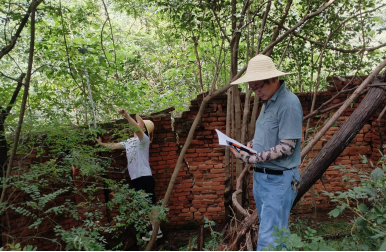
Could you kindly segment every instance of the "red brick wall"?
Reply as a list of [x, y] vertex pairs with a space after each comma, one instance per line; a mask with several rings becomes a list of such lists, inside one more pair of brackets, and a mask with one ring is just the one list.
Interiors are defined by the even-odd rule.
[[[368, 121], [352, 141], [318, 181], [314, 186], [316, 199], [317, 208], [320, 211], [331, 208], [333, 204], [327, 196], [323, 195], [322, 191], [334, 192], [341, 191], [345, 191], [355, 186], [359, 185], [361, 175], [369, 174], [374, 168], [367, 164], [363, 164], [359, 154], [364, 156], [376, 166], [381, 156], [379, 150], [381, 142], [378, 131], [377, 124], [377, 120], [379, 115], [386, 104], [385, 102]], [[345, 111], [337, 121], [336, 124], [327, 131], [324, 137], [316, 145], [303, 162], [302, 167], [306, 166], [308, 160], [316, 155], [318, 152], [337, 131], [342, 124], [349, 118], [351, 114], [358, 106], [365, 95], [362, 95], [349, 107]], [[350, 77], [346, 77], [345, 81], [335, 77], [327, 79], [330, 84], [328, 91], [318, 93], [317, 104], [316, 108], [327, 101], [336, 94], [337, 90], [341, 90], [344, 85], [349, 84], [346, 88], [347, 90], [360, 84], [360, 80], [350, 81]], [[306, 213], [311, 212], [312, 207], [310, 191], [302, 197], [302, 199], [293, 210], [293, 213]], [[311, 106], [311, 99], [308, 94], [297, 94], [303, 106], [304, 115], [308, 114]], [[311, 125], [314, 126], [317, 124], [323, 126], [324, 121], [329, 117], [331, 112], [327, 112], [318, 118], [313, 118]], [[344, 94], [334, 99], [328, 106], [329, 107], [346, 100], [350, 95]], [[383, 117], [380, 121], [382, 137], [385, 142], [386, 125], [386, 121]], [[355, 167], [356, 172], [352, 170], [348, 173], [343, 172], [336, 168], [341, 165], [348, 169]], [[346, 182], [341, 182], [345, 177], [349, 178], [350, 182], [345, 179]], [[362, 75], [361, 80], [363, 80], [367, 77]], [[302, 126], [305, 127], [306, 123], [305, 121]]]
[[[224, 148], [218, 145], [215, 129], [225, 132], [226, 112], [227, 100], [225, 95], [220, 95], [210, 101], [203, 115], [201, 122], [195, 130], [194, 138], [186, 153], [168, 204], [169, 209], [168, 222], [163, 224], [164, 228], [180, 227], [188, 225], [194, 225], [202, 221], [204, 216], [221, 223], [224, 219], [224, 179]], [[156, 183], [156, 196], [158, 200], [163, 199], [176, 164], [181, 149], [185, 142], [192, 123], [198, 112], [203, 95], [199, 95], [197, 99], [192, 101], [188, 111], [183, 112], [181, 116], [173, 119], [168, 111], [160, 112], [149, 117], [155, 124], [154, 138], [150, 151], [150, 161]], [[333, 206], [328, 198], [321, 193], [322, 189], [331, 192], [346, 190], [358, 184], [359, 180], [358, 171], [347, 174], [333, 168], [340, 164], [346, 167], [353, 166], [361, 171], [367, 172], [372, 169], [359, 158], [360, 153], [376, 164], [380, 156], [378, 150], [380, 143], [376, 123], [381, 107], [378, 112], [373, 116], [340, 156], [330, 167], [319, 181], [315, 185], [317, 210], [322, 211]], [[340, 117], [335, 126], [330, 129], [309, 154], [309, 159], [315, 155], [347, 119], [360, 102], [363, 96]], [[7, 225], [12, 227], [12, 236], [23, 236], [27, 234], [23, 226], [29, 226], [24, 222], [17, 221], [20, 216], [9, 209], [7, 216], [3, 216], [2, 221], [9, 221]], [[335, 78], [330, 78], [331, 85], [328, 91], [318, 93], [316, 108], [328, 100], [346, 83]], [[114, 161], [110, 170], [114, 171], [117, 167], [123, 168], [127, 165], [124, 151], [117, 150], [109, 152], [104, 152], [100, 155], [112, 157]], [[293, 213], [307, 213], [312, 211], [311, 193], [307, 193], [293, 211]], [[19, 156], [15, 164], [27, 169], [32, 162], [44, 162], [49, 159], [36, 159], [34, 151], [29, 157]], [[304, 115], [308, 114], [311, 106], [311, 95], [307, 93], [299, 93], [298, 95], [303, 107]], [[329, 117], [330, 111], [319, 117], [311, 118], [312, 127], [322, 127], [324, 122]], [[49, 249], [54, 250], [57, 245], [44, 240], [32, 241], [41, 249]], [[80, 224], [76, 219], [67, 218], [58, 221], [61, 225], [76, 226]], [[50, 222], [39, 231], [41, 236], [52, 236]], [[127, 171], [123, 174], [112, 172], [107, 177], [118, 179], [124, 178], [130, 181]], [[344, 101], [349, 95], [345, 94], [338, 97], [332, 102], [328, 106]], [[59, 204], [67, 198], [74, 201], [78, 200], [70, 194], [60, 198], [54, 203]], [[97, 194], [103, 204], [105, 201], [105, 192], [100, 190]], [[105, 210], [106, 215], [105, 222], [117, 212]], [[249, 194], [251, 210], [255, 208], [251, 189]], [[342, 183], [343, 176], [349, 176], [355, 181]], [[116, 126], [111, 124], [101, 125], [108, 131]], [[382, 134], [386, 127], [384, 118], [381, 122]], [[106, 142], [110, 137], [109, 133], [103, 136]], [[306, 158], [301, 166], [304, 167], [308, 159]], [[14, 200], [26, 200], [20, 197]], [[8, 239], [3, 236], [3, 243]], [[75, 182], [73, 186], [81, 186]], [[252, 184], [252, 179], [250, 179], [250, 189]], [[241, 96], [242, 103], [245, 98]], [[361, 83], [357, 80], [354, 84]], [[80, 212], [85, 211], [79, 208]]]

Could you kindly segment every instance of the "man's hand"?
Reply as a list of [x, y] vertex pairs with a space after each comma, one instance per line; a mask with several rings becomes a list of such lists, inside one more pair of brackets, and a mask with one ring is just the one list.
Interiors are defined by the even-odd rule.
[[233, 153], [236, 158], [240, 159], [243, 154], [245, 156], [247, 153], [243, 151], [238, 152], [235, 148], [231, 147], [230, 148], [231, 152]]
[[239, 153], [232, 147], [230, 147], [230, 151], [237, 157], [237, 156]]

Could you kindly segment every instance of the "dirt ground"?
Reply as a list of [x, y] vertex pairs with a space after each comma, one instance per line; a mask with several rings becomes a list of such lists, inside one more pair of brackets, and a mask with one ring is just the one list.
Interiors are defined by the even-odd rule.
[[[197, 250], [196, 243], [192, 238], [198, 236], [198, 228], [190, 227], [186, 229], [163, 229], [163, 237], [157, 240], [155, 245], [152, 250], [155, 251], [172, 251], [187, 250], [192, 251]], [[324, 223], [331, 223], [344, 220], [348, 222], [353, 219], [353, 214], [347, 213], [343, 215], [338, 218], [330, 218], [328, 215], [329, 210], [328, 210], [314, 214], [314, 213], [292, 216], [290, 222], [300, 224], [296, 222], [300, 221], [304, 224], [318, 231], [318, 227]], [[132, 241], [131, 246], [125, 248], [124, 250], [135, 251], [141, 251], [145, 249], [145, 246], [138, 246], [135, 241]], [[223, 231], [222, 230], [223, 226], [218, 225], [214, 228], [219, 232]], [[204, 232], [204, 237], [209, 237], [209, 231], [207, 228]]]
[[[172, 229], [168, 230], [163, 229], [163, 237], [157, 240], [155, 245], [152, 250], [155, 251], [178, 251], [184, 248], [191, 251], [197, 249], [191, 246], [189, 249], [189, 242], [192, 243], [192, 238], [197, 235], [198, 230], [190, 228], [191, 229], [179, 229], [175, 230]], [[136, 243], [135, 239], [131, 237], [126, 241], [126, 243], [123, 250], [128, 251], [141, 251], [145, 250], [146, 244], [141, 246]]]

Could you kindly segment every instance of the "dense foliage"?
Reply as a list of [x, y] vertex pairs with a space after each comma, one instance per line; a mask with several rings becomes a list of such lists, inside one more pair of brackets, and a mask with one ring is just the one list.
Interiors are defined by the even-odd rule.
[[[232, 30], [231, 21], [232, 9], [229, 1], [159, 1], [101, 1], [91, 0], [83, 1], [68, 0], [64, 1], [46, 1], [39, 6], [38, 11], [33, 74], [26, 123], [35, 127], [56, 121], [66, 124], [89, 124], [93, 120], [87, 85], [86, 69], [87, 70], [98, 122], [106, 121], [116, 118], [116, 107], [126, 107], [130, 112], [151, 113], [173, 106], [182, 111], [192, 98], [202, 91], [209, 91], [215, 70], [220, 68], [220, 74], [216, 81], [217, 88], [225, 85], [229, 78], [230, 55], [229, 40], [234, 32], [240, 32], [239, 64], [241, 68], [256, 51], [257, 35], [265, 5], [259, 1], [252, 1], [248, 17], [236, 15], [237, 22], [247, 17], [251, 23], [245, 24], [241, 30]], [[380, 8], [382, 1], [339, 1], [323, 13], [305, 23], [290, 40], [284, 40], [275, 47], [272, 56], [277, 63], [281, 62], [282, 53], [286, 52], [279, 68], [295, 74], [288, 77], [289, 86], [295, 91], [312, 90], [316, 82], [319, 61], [322, 57], [321, 81], [330, 76], [369, 73], [382, 57], [383, 48], [364, 52], [362, 61], [362, 53], [345, 53], [345, 51], [380, 45], [385, 36], [379, 35], [385, 28], [385, 19]], [[25, 28], [14, 49], [1, 59], [1, 90], [0, 103], [3, 107], [8, 103], [16, 84], [14, 80], [25, 71], [28, 62], [29, 34]], [[26, 1], [9, 2], [2, 0], [0, 6], [3, 31], [0, 35], [0, 46], [6, 47], [30, 3]], [[307, 1], [295, 1], [283, 26], [288, 28], [300, 21], [304, 15], [320, 7], [320, 1], [311, 1], [309, 7]], [[261, 42], [260, 51], [270, 43], [272, 31], [278, 21], [278, 13], [284, 13], [285, 2], [275, 1], [271, 8]], [[7, 119], [7, 126], [11, 128], [18, 110], [16, 105]], [[79, 48], [87, 48], [84, 61]], [[322, 53], [323, 43], [330, 49]], [[236, 10], [241, 7], [241, 0], [236, 6]]]
[[[254, 54], [263, 52], [272, 42], [272, 38], [283, 36], [289, 28], [305, 20], [293, 33], [280, 40], [273, 49], [271, 56], [281, 70], [294, 73], [286, 78], [287, 84], [293, 91], [312, 91], [326, 88], [326, 76], [367, 75], [384, 57], [386, 20], [384, 15], [386, 2], [382, 0], [336, 1], [328, 8], [311, 19], [306, 16], [318, 10], [326, 1], [298, 1], [184, 0], [100, 0], [53, 0], [39, 1], [18, 0], [12, 1], [0, 0], [0, 168], [5, 171], [7, 158], [13, 144], [14, 133], [22, 126], [22, 136], [17, 138], [19, 156], [26, 155], [34, 148], [50, 148], [49, 161], [32, 167], [27, 172], [17, 173], [21, 167], [12, 167], [12, 176], [1, 175], [6, 192], [22, 191], [30, 201], [19, 204], [9, 204], [5, 198], [0, 203], [0, 212], [11, 209], [20, 214], [32, 218], [31, 228], [37, 227], [47, 219], [52, 220], [56, 234], [62, 238], [69, 250], [106, 249], [103, 233], [118, 232], [120, 227], [134, 225], [133, 220], [140, 220], [136, 227], [139, 232], [144, 230], [149, 221], [146, 217], [150, 211], [142, 196], [128, 189], [127, 183], [109, 180], [104, 176], [110, 163], [98, 155], [99, 149], [88, 147], [86, 143], [93, 141], [95, 134], [92, 124], [117, 120], [116, 108], [124, 108], [130, 113], [148, 114], [172, 107], [178, 112], [187, 108], [191, 99], [201, 93], [224, 87], [229, 81], [231, 73], [230, 66], [235, 63], [239, 71]], [[114, 192], [114, 199], [106, 207], [119, 210], [113, 226], [92, 227], [101, 215], [97, 210], [87, 213], [81, 226], [68, 232], [56, 225], [54, 216], [71, 216], [78, 219], [76, 208], [86, 205], [91, 209], [98, 209], [94, 202], [93, 193], [104, 188]], [[30, 5], [38, 2], [32, 71], [25, 114], [22, 105], [22, 93], [26, 84], [24, 79], [30, 59], [31, 37]], [[66, 194], [80, 194], [87, 203], [66, 202], [63, 206], [52, 207], [49, 203], [57, 197]], [[79, 192], [74, 187], [74, 180], [86, 181], [90, 177], [97, 177], [103, 184], [88, 185]], [[80, 178], [71, 177], [73, 167], [79, 168]], [[264, 16], [268, 2], [271, 8], [265, 20]], [[128, 136], [122, 131], [115, 133], [123, 138]], [[384, 237], [374, 229], [372, 236]], [[10, 248], [19, 249], [19, 245], [11, 243]], [[20, 115], [25, 119], [21, 126], [18, 119]], [[163, 218], [165, 209], [157, 209]], [[61, 183], [61, 188], [49, 187]], [[292, 4], [286, 13], [287, 3]], [[267, 21], [260, 34], [259, 29]], [[276, 36], [276, 27], [280, 30]]]
[[[3, 213], [11, 211], [21, 215], [24, 220], [28, 220], [28, 229], [32, 230], [36, 239], [43, 237], [52, 241], [59, 250], [92, 250], [123, 249], [121, 235], [127, 236], [129, 230], [135, 230], [138, 244], [144, 244], [141, 238], [146, 232], [150, 224], [150, 216], [153, 211], [157, 211], [159, 220], [165, 219], [167, 209], [148, 204], [151, 200], [142, 193], [129, 188], [129, 184], [126, 179], [118, 180], [107, 173], [122, 173], [117, 167], [112, 166], [112, 159], [103, 155], [107, 150], [103, 148], [95, 148], [87, 144], [90, 137], [88, 129], [69, 128], [58, 125], [56, 129], [49, 130], [29, 135], [28, 142], [24, 143], [19, 150], [19, 156], [27, 156], [32, 150], [36, 150], [37, 159], [49, 160], [43, 163], [33, 164], [27, 170], [22, 167], [15, 167], [14, 174], [9, 181], [8, 192], [9, 201], [1, 202], [0, 207], [0, 212]], [[127, 125], [116, 125], [117, 129], [114, 134], [118, 135], [117, 140], [122, 140], [128, 137]], [[2, 245], [10, 247], [17, 246], [25, 247], [28, 241], [8, 239], [8, 243]], [[2, 223], [2, 230], [10, 234], [13, 227], [11, 222], [5, 219]], [[79, 223], [70, 229], [63, 224], [63, 220], [69, 220], [73, 223]], [[48, 226], [52, 227], [52, 231], [42, 231]], [[20, 202], [20, 195], [26, 200]], [[106, 212], [114, 212], [117, 214], [106, 214]], [[106, 216], [112, 219], [106, 221]], [[112, 243], [112, 239], [117, 241]]]

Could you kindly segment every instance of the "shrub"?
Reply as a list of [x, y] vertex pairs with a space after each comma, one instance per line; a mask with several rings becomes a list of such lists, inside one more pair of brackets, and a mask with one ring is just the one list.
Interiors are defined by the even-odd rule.
[[[345, 172], [355, 171], [359, 173], [361, 180], [358, 186], [352, 188], [344, 192], [334, 192], [336, 193], [322, 192], [330, 197], [332, 201], [338, 204], [328, 215], [335, 218], [341, 215], [345, 211], [350, 211], [356, 215], [352, 222], [351, 235], [347, 238], [341, 239], [337, 245], [335, 241], [324, 240], [321, 236], [317, 236], [317, 231], [308, 227], [304, 227], [303, 222], [297, 225], [293, 225], [294, 229], [298, 231], [303, 228], [304, 235], [293, 234], [289, 234], [290, 231], [285, 229], [279, 230], [276, 226], [274, 235], [278, 237], [275, 242], [280, 245], [274, 246], [268, 246], [265, 250], [307, 250], [305, 251], [347, 250], [356, 251], [361, 250], [365, 251], [372, 250], [386, 251], [386, 175], [385, 177], [386, 167], [384, 163], [386, 159], [383, 155], [378, 164], [379, 167], [375, 167], [371, 162], [370, 165], [374, 168], [370, 175], [366, 175], [366, 173], [358, 171], [353, 167]], [[362, 155], [363, 163], [368, 163], [368, 160]], [[350, 179], [348, 177], [343, 177], [344, 182]], [[342, 165], [339, 169], [345, 169]]]
[[[127, 181], [110, 179], [106, 176], [107, 168], [111, 166], [111, 160], [99, 156], [99, 150], [84, 143], [94, 138], [81, 130], [73, 129], [66, 131], [62, 129], [50, 132], [46, 137], [35, 140], [33, 146], [37, 149], [45, 145], [50, 147], [48, 153], [44, 158], [51, 159], [47, 162], [30, 165], [28, 169], [22, 168], [13, 168], [13, 174], [8, 180], [7, 195], [9, 199], [4, 200], [0, 205], [0, 215], [12, 210], [28, 223], [28, 228], [33, 231], [36, 235], [29, 235], [27, 241], [33, 238], [50, 240], [58, 245], [65, 244], [65, 250], [104, 250], [107, 244], [106, 237], [117, 237], [128, 227], [134, 227], [137, 234], [137, 242], [142, 243], [141, 234], [147, 232], [146, 228], [150, 225], [150, 216], [152, 211], [157, 211], [159, 221], [166, 218], [167, 209], [157, 206], [151, 206], [149, 197], [142, 192], [138, 192], [129, 188]], [[12, 246], [16, 249], [21, 249], [23, 245], [23, 237], [12, 237], [11, 229], [7, 231], [8, 224], [4, 221], [2, 228], [12, 242], [7, 246]], [[104, 190], [110, 191], [108, 202], [101, 201], [97, 196]], [[62, 224], [62, 220], [73, 219], [78, 226], [71, 228]], [[48, 225], [51, 229], [46, 234], [53, 237], [42, 237], [40, 230], [46, 230]], [[113, 212], [107, 222], [106, 210]]]

